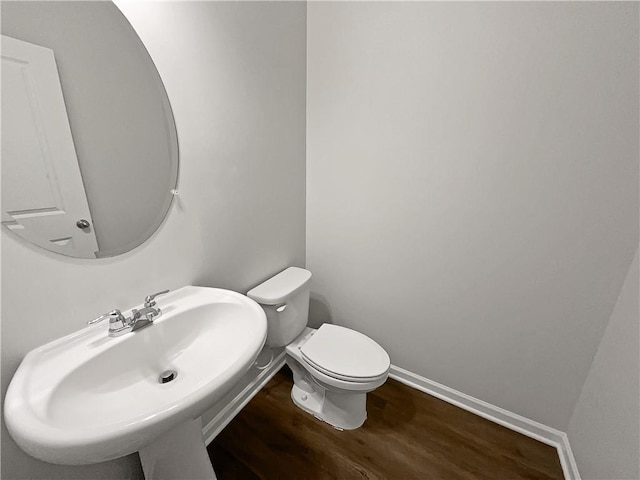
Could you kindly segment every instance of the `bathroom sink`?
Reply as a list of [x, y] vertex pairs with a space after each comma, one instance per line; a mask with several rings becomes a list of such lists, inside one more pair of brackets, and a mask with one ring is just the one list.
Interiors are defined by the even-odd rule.
[[52, 463], [83, 464], [105, 461], [138, 451], [174, 428], [201, 415], [230, 390], [254, 362], [266, 339], [267, 325], [264, 311], [251, 299], [238, 293], [221, 289], [188, 286], [172, 292], [157, 302], [163, 313], [148, 327], [117, 337], [108, 337], [106, 324], [88, 327], [29, 352], [13, 377], [5, 399], [5, 422], [12, 436], [25, 451], [35, 457]]

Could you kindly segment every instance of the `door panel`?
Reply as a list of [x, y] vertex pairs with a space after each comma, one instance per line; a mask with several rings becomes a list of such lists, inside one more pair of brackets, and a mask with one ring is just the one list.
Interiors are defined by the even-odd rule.
[[[98, 246], [75, 151], [53, 50], [8, 37], [2, 37], [2, 225], [39, 245], [67, 255], [89, 257], [95, 256]], [[91, 226], [84, 229], [77, 228], [76, 221], [86, 219]]]

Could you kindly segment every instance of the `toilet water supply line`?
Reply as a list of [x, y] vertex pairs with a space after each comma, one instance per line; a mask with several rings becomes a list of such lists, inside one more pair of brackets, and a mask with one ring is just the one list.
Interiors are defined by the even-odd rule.
[[[258, 370], [264, 370], [270, 367], [274, 360], [274, 358], [273, 349], [269, 349], [270, 354], [270, 358], [266, 365], [262, 366], [259, 366], [257, 360], [256, 361], [254, 365]], [[275, 309], [277, 313], [281, 313], [287, 308], [287, 304], [286, 303], [276, 307]]]
[[258, 370], [264, 370], [270, 367], [274, 360], [274, 358], [273, 349], [269, 348], [270, 356], [270, 358], [266, 365], [262, 366], [259, 366], [257, 360], [254, 365]]

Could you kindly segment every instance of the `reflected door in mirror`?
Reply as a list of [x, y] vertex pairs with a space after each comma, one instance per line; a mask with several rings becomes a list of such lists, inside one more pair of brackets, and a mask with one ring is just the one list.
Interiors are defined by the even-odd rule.
[[95, 258], [98, 246], [79, 168], [53, 50], [2, 35], [2, 224], [19, 235], [43, 247], [66, 255]]

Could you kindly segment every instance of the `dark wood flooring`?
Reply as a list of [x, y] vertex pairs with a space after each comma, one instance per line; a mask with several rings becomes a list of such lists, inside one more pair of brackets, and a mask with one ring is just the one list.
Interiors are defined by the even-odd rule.
[[285, 366], [218, 436], [209, 446], [208, 450], [219, 480], [238, 479], [459, 479], [562, 479], [563, 475], [556, 449], [493, 423], [459, 408], [390, 379], [382, 386], [367, 396], [368, 418], [362, 428], [352, 431], [339, 431], [296, 407], [290, 397], [292, 382], [290, 370]]

